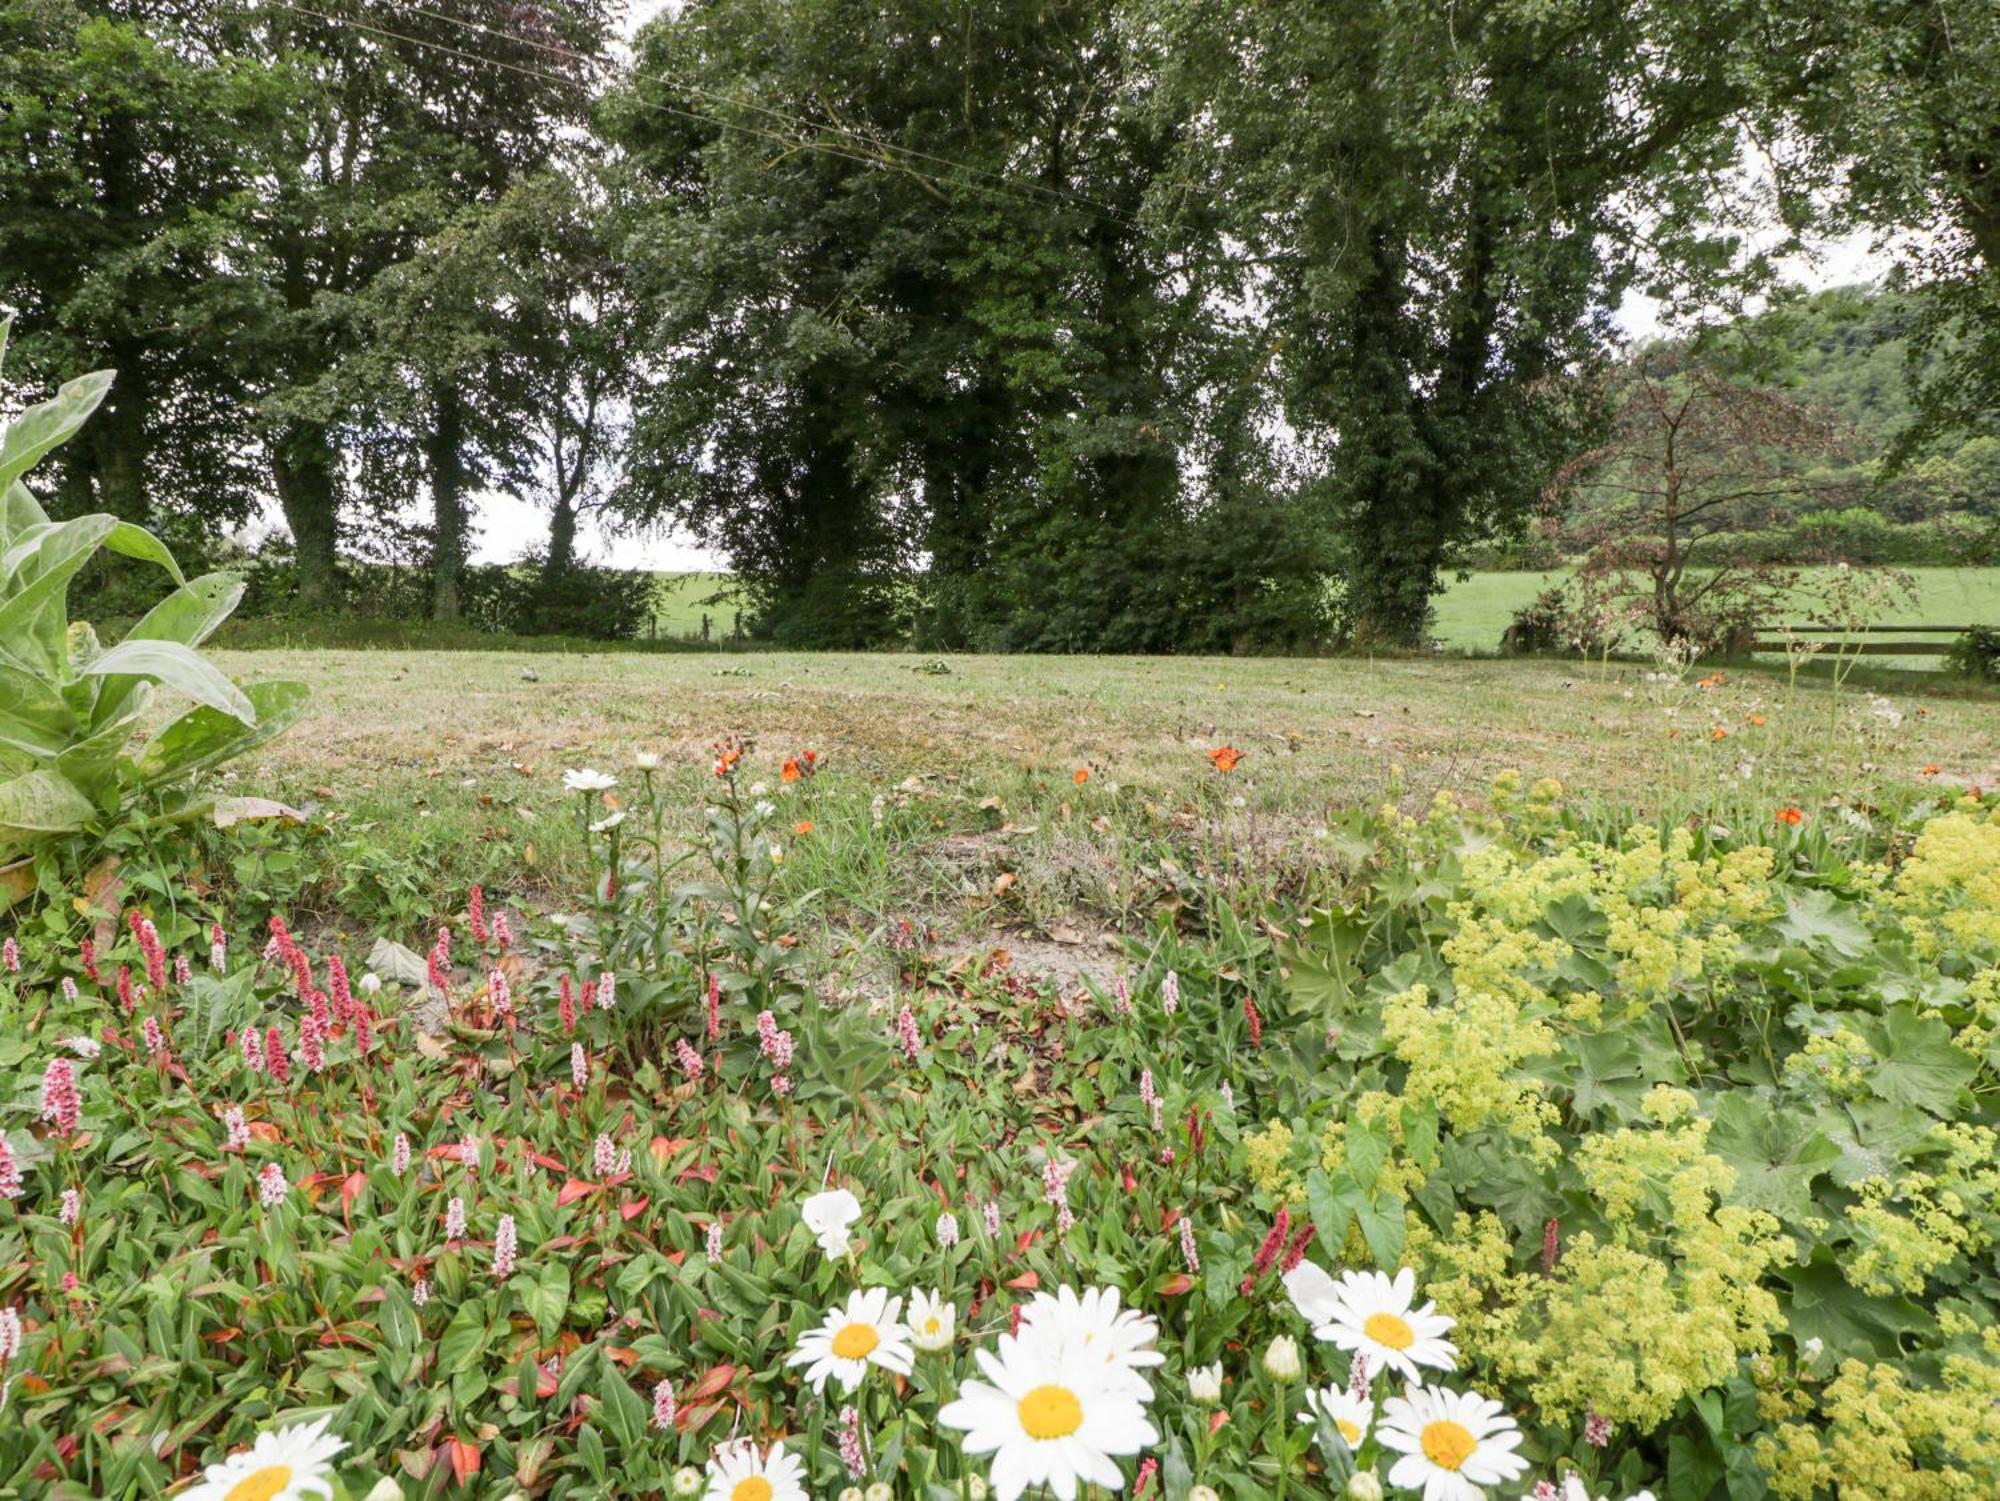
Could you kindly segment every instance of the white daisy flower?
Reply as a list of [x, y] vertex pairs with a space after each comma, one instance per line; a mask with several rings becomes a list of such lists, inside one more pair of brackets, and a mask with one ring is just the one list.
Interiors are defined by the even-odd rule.
[[1339, 1284], [1322, 1267], [1310, 1261], [1301, 1260], [1293, 1269], [1283, 1274], [1281, 1279], [1294, 1306], [1309, 1324], [1318, 1326], [1330, 1323], [1340, 1308]]
[[849, 1228], [861, 1215], [861, 1206], [854, 1194], [844, 1188], [816, 1194], [805, 1200], [801, 1210], [802, 1220], [815, 1236], [823, 1253], [832, 1259], [847, 1254], [851, 1243]]
[[[1592, 1501], [1589, 1490], [1575, 1471], [1571, 1471], [1565, 1475], [1562, 1501]], [[1628, 1497], [1625, 1501], [1657, 1501], [1652, 1490], [1641, 1490]], [[1598, 1498], [1597, 1501], [1611, 1501], [1607, 1496]], [[1532, 1495], [1524, 1496], [1523, 1501], [1532, 1501]]]
[[346, 1447], [344, 1441], [327, 1433], [330, 1416], [309, 1424], [291, 1426], [259, 1434], [250, 1448], [207, 1467], [202, 1480], [181, 1495], [181, 1501], [302, 1501], [307, 1496], [330, 1497], [333, 1485], [331, 1459]]
[[1335, 1428], [1351, 1450], [1358, 1450], [1374, 1418], [1373, 1404], [1366, 1395], [1351, 1393], [1339, 1386], [1328, 1386], [1317, 1390], [1308, 1387], [1304, 1395], [1305, 1410], [1298, 1415], [1301, 1422], [1316, 1425], [1319, 1413], [1324, 1410]]
[[1027, 1342], [1043, 1344], [1060, 1356], [1071, 1352], [1097, 1360], [1112, 1381], [1121, 1384], [1143, 1403], [1154, 1397], [1145, 1369], [1163, 1364], [1165, 1355], [1156, 1347], [1160, 1329], [1155, 1319], [1136, 1310], [1119, 1308], [1120, 1294], [1117, 1288], [1089, 1288], [1081, 1294], [1065, 1285], [1054, 1294], [1039, 1292], [1022, 1311], [1020, 1338]]
[[616, 777], [590, 768], [566, 769], [563, 774], [564, 787], [568, 790], [578, 792], [598, 792], [612, 790], [619, 784]]
[[844, 1391], [851, 1392], [859, 1385], [870, 1363], [900, 1375], [910, 1375], [914, 1362], [908, 1330], [899, 1320], [902, 1298], [890, 1296], [886, 1289], [874, 1288], [850, 1292], [845, 1306], [828, 1310], [821, 1326], [802, 1335], [787, 1362], [788, 1366], [807, 1365], [806, 1380], [816, 1392], [823, 1392], [828, 1376], [836, 1377]]
[[635, 752], [634, 761], [635, 766], [642, 771], [657, 769], [660, 763], [660, 757], [656, 752], [646, 751]]
[[804, 1485], [803, 1462], [796, 1456], [785, 1452], [782, 1441], [773, 1444], [767, 1454], [760, 1454], [753, 1442], [739, 1441], [718, 1446], [708, 1461], [704, 1501], [810, 1501]]
[[1186, 1374], [1190, 1399], [1200, 1405], [1215, 1405], [1221, 1402], [1223, 1382], [1223, 1367], [1219, 1361], [1205, 1367], [1191, 1367]]
[[625, 821], [626, 815], [623, 809], [613, 811], [603, 818], [589, 825], [590, 832], [596, 834], [607, 833], [621, 825]]
[[967, 1379], [957, 1398], [940, 1409], [939, 1423], [965, 1432], [964, 1449], [971, 1454], [992, 1454], [991, 1481], [999, 1501], [1014, 1501], [1032, 1487], [1047, 1485], [1060, 1501], [1075, 1501], [1081, 1485], [1091, 1484], [1115, 1491], [1123, 1488], [1124, 1476], [1117, 1457], [1134, 1455], [1157, 1443], [1160, 1436], [1131, 1388], [1108, 1380], [1106, 1364], [1094, 1353], [1001, 1335], [997, 1354], [981, 1349], [974, 1355], [987, 1380]]
[[1516, 1479], [1528, 1469], [1528, 1460], [1515, 1452], [1523, 1437], [1500, 1403], [1472, 1393], [1460, 1393], [1438, 1386], [1412, 1386], [1406, 1395], [1385, 1400], [1376, 1434], [1381, 1445], [1400, 1454], [1387, 1476], [1392, 1487], [1422, 1491], [1423, 1501], [1484, 1501], [1485, 1488]]
[[956, 1305], [940, 1293], [917, 1290], [911, 1293], [908, 1326], [911, 1342], [919, 1351], [936, 1352], [949, 1349], [955, 1340]]
[[[1347, 1351], [1367, 1355], [1372, 1370], [1387, 1366], [1411, 1382], [1420, 1381], [1419, 1367], [1452, 1370], [1459, 1352], [1444, 1336], [1456, 1321], [1435, 1311], [1434, 1302], [1413, 1309], [1414, 1272], [1406, 1266], [1393, 1279], [1380, 1272], [1345, 1271], [1335, 1285], [1333, 1306], [1314, 1332], [1319, 1339], [1331, 1341]], [[1325, 1307], [1323, 1291], [1306, 1284], [1308, 1300], [1316, 1307]]]

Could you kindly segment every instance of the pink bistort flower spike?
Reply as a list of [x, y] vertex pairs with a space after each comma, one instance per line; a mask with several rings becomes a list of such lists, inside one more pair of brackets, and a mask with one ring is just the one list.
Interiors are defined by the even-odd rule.
[[858, 1480], [865, 1474], [867, 1466], [862, 1444], [858, 1411], [850, 1405], [842, 1407], [839, 1418], [840, 1424], [837, 1439], [839, 1453], [850, 1479]]
[[599, 1133], [595, 1139], [593, 1147], [593, 1169], [596, 1175], [601, 1178], [611, 1176], [616, 1169], [617, 1159], [616, 1143], [608, 1133]]
[[720, 1001], [721, 993], [720, 977], [718, 973], [710, 972], [707, 991], [707, 1040], [712, 1045], [721, 1041]]
[[1610, 1421], [1600, 1413], [1593, 1410], [1586, 1415], [1584, 1435], [1586, 1441], [1590, 1446], [1601, 1449], [1609, 1445], [1612, 1431]]
[[724, 1234], [721, 1220], [712, 1220], [706, 1229], [704, 1251], [708, 1260], [712, 1262], [719, 1261], [723, 1253]]
[[23, 1331], [19, 1310], [12, 1305], [0, 1308], [0, 1368], [6, 1367], [18, 1358], [22, 1346]]
[[919, 1059], [920, 1047], [919, 1032], [912, 1008], [907, 1003], [902, 1006], [897, 1018], [897, 1029], [900, 1046], [909, 1062], [915, 1062]]
[[1175, 1014], [1178, 1008], [1180, 993], [1180, 984], [1178, 974], [1171, 970], [1166, 973], [1161, 985], [1162, 1007], [1163, 1013], [1170, 1016]]
[[81, 1193], [76, 1187], [68, 1187], [62, 1191], [59, 1209], [59, 1223], [65, 1226], [74, 1226], [79, 1222], [81, 1215]]
[[652, 1424], [657, 1431], [670, 1432], [675, 1428], [677, 1419], [677, 1403], [671, 1378], [663, 1378], [654, 1386]]
[[467, 1219], [464, 1199], [460, 1196], [454, 1196], [448, 1201], [444, 1230], [445, 1238], [449, 1243], [464, 1239], [467, 1227]]
[[676, 1056], [688, 1080], [696, 1083], [703, 1077], [704, 1065], [701, 1055], [684, 1039], [676, 1039], [675, 1048]]
[[496, 1233], [493, 1257], [493, 1273], [496, 1279], [505, 1280], [511, 1276], [515, 1268], [517, 1256], [517, 1232], [515, 1219], [512, 1214], [503, 1214], [500, 1218]]
[[209, 958], [211, 969], [218, 974], [226, 970], [228, 945], [225, 931], [219, 921], [211, 924], [210, 935]]
[[459, 1161], [469, 1174], [477, 1175], [480, 1165], [480, 1145], [477, 1135], [468, 1133], [462, 1137], [458, 1149]]
[[176, 954], [174, 958], [174, 972], [175, 982], [182, 986], [188, 985], [192, 979], [192, 970], [191, 965], [185, 954]]
[[1199, 1274], [1201, 1268], [1192, 1221], [1184, 1212], [1180, 1217], [1178, 1228], [1180, 1247], [1188, 1274]]
[[72, 1063], [66, 1058], [57, 1057], [50, 1060], [45, 1069], [42, 1082], [40, 1119], [53, 1125], [60, 1136], [66, 1138], [76, 1134], [80, 1119], [80, 1097]]
[[61, 987], [62, 993], [67, 1003], [74, 1004], [79, 1000], [80, 992], [73, 977], [65, 975], [61, 981]]
[[585, 1089], [589, 1080], [589, 1061], [587, 1052], [580, 1042], [572, 1043], [570, 1054], [570, 1069], [573, 1087], [579, 1091]]
[[129, 1016], [136, 1008], [136, 996], [131, 967], [121, 964], [116, 983], [116, 991], [121, 1009]]
[[393, 1176], [400, 1178], [408, 1171], [411, 1161], [411, 1144], [407, 1133], [398, 1133], [394, 1140], [391, 1159], [391, 1167]]
[[286, 1201], [290, 1186], [282, 1167], [275, 1161], [265, 1162], [259, 1173], [259, 1198], [262, 1205], [267, 1208], [277, 1207]]
[[475, 884], [470, 887], [468, 905], [468, 927], [474, 942], [483, 947], [489, 942], [489, 933], [484, 916], [484, 902], [482, 886]]
[[504, 970], [494, 969], [489, 972], [487, 988], [489, 998], [496, 1012], [509, 1015], [513, 1009], [513, 1000], [510, 982]]
[[607, 969], [599, 976], [595, 1003], [598, 1009], [609, 1010], [613, 1008], [615, 1003], [616, 977], [614, 973]]
[[280, 1029], [275, 1023], [266, 1028], [264, 1040], [264, 1055], [265, 1070], [274, 1082], [282, 1085], [288, 1083], [290, 1078], [290, 1061], [284, 1045]]
[[240, 1106], [231, 1105], [224, 1111], [225, 1139], [225, 1151], [241, 1153], [246, 1150], [250, 1141], [250, 1134], [243, 1110]]
[[18, 941], [10, 935], [0, 946], [0, 963], [4, 963], [7, 973], [20, 973], [21, 964]]
[[149, 1015], [143, 1019], [141, 1030], [144, 1043], [151, 1058], [156, 1062], [163, 1061], [167, 1051], [166, 1042], [163, 1030], [157, 1018]]
[[324, 1072], [326, 1065], [324, 1042], [324, 1029], [315, 1015], [309, 1014], [301, 1019], [299, 1057], [308, 1073], [317, 1074]]
[[261, 1035], [258, 1029], [253, 1026], [244, 1028], [239, 1039], [242, 1054], [246, 1065], [251, 1073], [263, 1073], [264, 1059]]
[[0, 1132], [0, 1200], [18, 1199], [22, 1192], [22, 1178], [19, 1164], [7, 1140], [4, 1132]]
[[342, 1025], [351, 1024], [355, 1008], [349, 974], [339, 954], [335, 953], [327, 956], [328, 987], [333, 1019]]
[[92, 983], [102, 986], [102, 978], [97, 959], [94, 941], [89, 937], [83, 937], [79, 944], [79, 958], [80, 966]]
[[411, 1290], [411, 1301], [414, 1306], [421, 1308], [427, 1304], [430, 1298], [430, 1286], [429, 1279], [425, 1276], [420, 1274], [414, 1279]]
[[504, 912], [495, 913], [492, 924], [493, 939], [498, 948], [505, 952], [513, 947], [513, 937], [508, 919]]
[[565, 973], [559, 979], [559, 1020], [565, 1033], [572, 1033], [576, 1030], [578, 1011], [572, 981], [569, 974]]

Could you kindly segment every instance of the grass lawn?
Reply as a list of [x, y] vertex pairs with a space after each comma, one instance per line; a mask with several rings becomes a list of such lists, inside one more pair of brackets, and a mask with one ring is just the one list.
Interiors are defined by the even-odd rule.
[[[1436, 635], [1449, 650], [1479, 654], [1494, 653], [1515, 613], [1543, 590], [1560, 582], [1565, 570], [1542, 572], [1482, 572], [1450, 583], [1437, 603]], [[2000, 567], [1978, 568], [1922, 568], [1907, 570], [1916, 581], [1915, 603], [1884, 624], [1933, 624], [1957, 626], [2000, 623]], [[1938, 658], [1913, 657], [1879, 659], [1899, 666], [1935, 669]], [[1800, 589], [1800, 616], [1791, 623], [1803, 620], [1810, 590], [1809, 583]]]

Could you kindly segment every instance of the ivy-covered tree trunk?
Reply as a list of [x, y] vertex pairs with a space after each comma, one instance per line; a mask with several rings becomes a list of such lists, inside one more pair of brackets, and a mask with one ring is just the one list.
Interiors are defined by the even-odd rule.
[[324, 425], [295, 421], [274, 436], [270, 443], [272, 478], [282, 513], [294, 539], [300, 603], [316, 609], [333, 603], [337, 593], [338, 504], [337, 455]]
[[573, 569], [575, 562], [575, 542], [578, 523], [577, 510], [573, 494], [559, 492], [551, 514], [548, 545], [543, 574], [544, 583], [552, 583], [563, 578]]
[[436, 391], [433, 424], [425, 443], [432, 496], [434, 532], [432, 618], [438, 621], [456, 621], [461, 617], [460, 580], [466, 556], [468, 521], [465, 493], [463, 398], [455, 388], [446, 384]]

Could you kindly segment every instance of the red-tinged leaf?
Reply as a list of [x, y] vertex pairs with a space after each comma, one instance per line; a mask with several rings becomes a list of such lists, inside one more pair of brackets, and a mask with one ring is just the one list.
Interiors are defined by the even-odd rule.
[[538, 1152], [531, 1151], [528, 1155], [532, 1161], [538, 1165], [551, 1171], [567, 1174], [567, 1166], [563, 1162]]
[[1037, 1228], [1022, 1232], [1017, 1238], [1017, 1253], [1025, 1253], [1040, 1237], [1041, 1233]]
[[636, 1200], [626, 1202], [620, 1205], [619, 1211], [622, 1219], [628, 1222], [644, 1212], [649, 1207], [650, 1198], [641, 1198]]
[[569, 1178], [558, 1193], [557, 1203], [559, 1207], [567, 1205], [596, 1191], [599, 1185], [579, 1179]]
[[713, 1184], [718, 1177], [718, 1168], [716, 1164], [694, 1164], [680, 1172], [678, 1181], [684, 1183], [692, 1179], [698, 1179], [706, 1183]]
[[465, 1485], [471, 1477], [479, 1473], [481, 1462], [481, 1451], [477, 1445], [454, 1436], [446, 1441], [445, 1447], [448, 1459], [454, 1474], [461, 1486]]
[[730, 1387], [738, 1373], [734, 1364], [722, 1363], [710, 1368], [688, 1393], [687, 1400], [695, 1402], [718, 1396]]
[[1222, 1409], [1217, 1409], [1211, 1416], [1209, 1425], [1212, 1435], [1220, 1430], [1229, 1420], [1229, 1413]]
[[54, 1442], [57, 1452], [65, 1461], [73, 1458], [80, 1448], [80, 1439], [74, 1434], [65, 1433]]
[[663, 1165], [684, 1148], [694, 1144], [694, 1138], [686, 1138], [655, 1136], [649, 1144], [649, 1149], [658, 1164]]
[[677, 1267], [684, 1265], [688, 1253], [684, 1248], [667, 1254], [666, 1258], [671, 1264]]
[[608, 1358], [619, 1364], [628, 1366], [635, 1365], [641, 1358], [640, 1353], [635, 1348], [619, 1346], [605, 1346], [605, 1353]]
[[1122, 1184], [1125, 1192], [1130, 1193], [1136, 1192], [1138, 1188], [1138, 1181], [1128, 1165], [1121, 1164], [1120, 1169]]
[[1168, 1277], [1157, 1289], [1159, 1296], [1176, 1297], [1186, 1294], [1194, 1285], [1194, 1279], [1187, 1274], [1183, 1273]]
[[574, 1235], [564, 1235], [551, 1238], [541, 1243], [541, 1249], [548, 1251], [559, 1251], [582, 1243], [582, 1238]]
[[1019, 1290], [1037, 1290], [1039, 1286], [1039, 1278], [1037, 1273], [1031, 1270], [1005, 1282], [1006, 1287]]
[[367, 1180], [365, 1173], [358, 1170], [349, 1174], [342, 1184], [341, 1195], [344, 1210], [351, 1210], [354, 1203], [366, 1186]]
[[203, 1337], [208, 1341], [217, 1345], [226, 1345], [241, 1337], [244, 1331], [236, 1326], [212, 1332]]
[[276, 1125], [267, 1121], [252, 1121], [248, 1123], [248, 1131], [253, 1138], [269, 1143], [278, 1143], [281, 1139], [281, 1135]]
[[556, 1394], [560, 1384], [559, 1374], [547, 1366], [539, 1366], [537, 1375], [536, 1392], [538, 1399], [546, 1399]]

